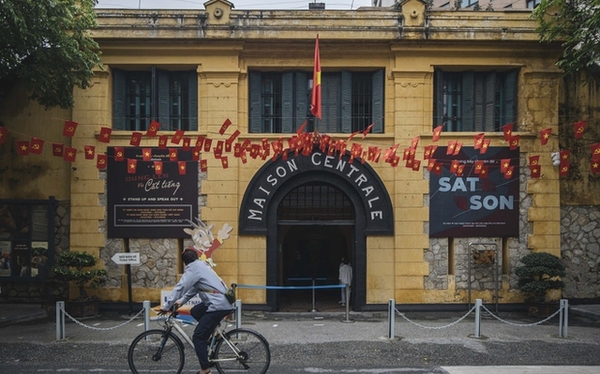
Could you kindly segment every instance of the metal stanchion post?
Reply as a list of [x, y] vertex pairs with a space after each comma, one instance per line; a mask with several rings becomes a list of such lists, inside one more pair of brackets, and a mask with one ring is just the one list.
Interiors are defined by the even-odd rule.
[[388, 306], [388, 336], [389, 340], [394, 338], [395, 324], [395, 300], [393, 299], [389, 299]]
[[559, 326], [559, 337], [566, 338], [568, 337], [568, 310], [569, 308], [567, 299], [561, 299], [560, 302]]
[[146, 300], [144, 302], [143, 300], [144, 318], [144, 331], [146, 331], [150, 330], [150, 305], [151, 307], [150, 301]]
[[474, 337], [476, 338], [480, 338], [481, 313], [482, 299], [476, 299], [475, 306], [475, 332]]
[[236, 322], [236, 328], [241, 328], [242, 308], [242, 301], [238, 299], [235, 304], [235, 308], [236, 318], [235, 316]]
[[65, 321], [64, 310], [65, 302], [63, 301], [59, 301], [57, 302], [56, 303], [56, 340], [61, 340], [65, 338]]
[[345, 320], [341, 321], [344, 322], [354, 322], [354, 321], [349, 319], [350, 303], [350, 298], [349, 300], [350, 295], [349, 288], [350, 287], [347, 283], [345, 286], [345, 296], [346, 294], [345, 302], [346, 300], [345, 307]]
[[315, 295], [315, 290], [316, 280], [314, 277], [312, 280], [312, 308], [311, 312], [317, 312], [316, 308]]

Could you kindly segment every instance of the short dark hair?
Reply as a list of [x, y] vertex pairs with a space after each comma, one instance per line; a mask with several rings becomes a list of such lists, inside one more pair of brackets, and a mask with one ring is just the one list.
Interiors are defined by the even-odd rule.
[[185, 265], [187, 265], [198, 259], [198, 253], [194, 250], [190, 249], [186, 249], [183, 253], [182, 255], [182, 259]]

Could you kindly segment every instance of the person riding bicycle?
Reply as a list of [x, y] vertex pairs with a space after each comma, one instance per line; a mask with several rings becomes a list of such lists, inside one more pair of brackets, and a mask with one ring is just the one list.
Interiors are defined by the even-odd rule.
[[183, 275], [159, 311], [160, 314], [166, 314], [174, 305], [181, 307], [197, 294], [201, 297], [202, 303], [196, 305], [189, 311], [193, 318], [198, 322], [192, 338], [201, 369], [197, 374], [210, 374], [207, 343], [210, 336], [223, 318], [232, 313], [234, 306], [224, 297], [228, 287], [207, 262], [198, 260], [198, 254], [195, 250], [185, 249], [182, 255], [182, 259], [185, 265]]

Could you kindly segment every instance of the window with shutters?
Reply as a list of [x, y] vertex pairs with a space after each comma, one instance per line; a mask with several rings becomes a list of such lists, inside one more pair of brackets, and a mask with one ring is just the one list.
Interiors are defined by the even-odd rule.
[[196, 71], [169, 71], [154, 67], [149, 71], [128, 71], [117, 69], [112, 69], [113, 79], [113, 129], [118, 130], [124, 130], [137, 131], [146, 130], [151, 120], [155, 120], [161, 123], [161, 130], [171, 131], [176, 130], [193, 131], [198, 129], [198, 114], [197, 75]]
[[480, 131], [497, 132], [502, 131], [502, 126], [511, 123], [516, 123], [517, 83], [517, 71], [500, 72], [496, 71], [481, 72], [477, 71], [464, 71], [460, 72], [436, 70], [434, 81], [434, 115], [433, 126], [443, 125], [443, 131], [466, 132]]
[[312, 72], [302, 71], [271, 72], [249, 71], [249, 132], [254, 133], [293, 133], [308, 119], [308, 131], [316, 130], [322, 133], [350, 133], [363, 130], [373, 123], [372, 133], [383, 133], [384, 70], [365, 72], [344, 71], [336, 72], [321, 72], [322, 119], [314, 118], [310, 113], [310, 107], [312, 87]]

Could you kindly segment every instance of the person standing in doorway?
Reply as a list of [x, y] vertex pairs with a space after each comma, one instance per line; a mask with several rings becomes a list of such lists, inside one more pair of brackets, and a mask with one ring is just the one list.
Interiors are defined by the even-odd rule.
[[[340, 302], [342, 306], [346, 306], [346, 302], [349, 302], [350, 293], [350, 289], [352, 281], [352, 268], [346, 259], [343, 257], [341, 263], [339, 267], [339, 278], [340, 284], [347, 286], [341, 289], [341, 300]], [[348, 300], [346, 300], [346, 288], [348, 288]]]

